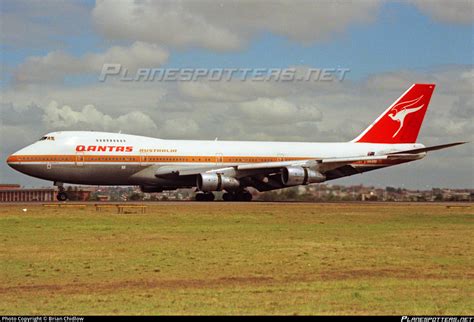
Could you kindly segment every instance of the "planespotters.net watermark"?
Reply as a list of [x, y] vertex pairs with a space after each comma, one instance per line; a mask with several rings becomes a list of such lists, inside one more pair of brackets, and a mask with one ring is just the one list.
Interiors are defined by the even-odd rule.
[[238, 80], [242, 81], [263, 82], [269, 81], [284, 82], [331, 82], [335, 81], [342, 82], [350, 71], [348, 68], [309, 68], [305, 69], [289, 68], [139, 68], [132, 72], [125, 66], [118, 64], [107, 63], [103, 65], [98, 81], [103, 82], [109, 79], [113, 79], [126, 82], [163, 82], [178, 81], [182, 82], [199, 81], [213, 81], [217, 82]]
[[474, 317], [470, 316], [411, 316], [413, 317], [407, 316], [402, 316], [401, 318], [401, 322], [474, 322]]

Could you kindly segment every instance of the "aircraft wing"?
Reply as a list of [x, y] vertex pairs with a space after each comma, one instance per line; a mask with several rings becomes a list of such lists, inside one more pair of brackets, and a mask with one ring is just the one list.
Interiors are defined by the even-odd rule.
[[[180, 176], [193, 176], [203, 173], [218, 173], [227, 176], [231, 176], [243, 180], [248, 184], [253, 186], [261, 191], [283, 188], [280, 178], [282, 168], [292, 166], [298, 166], [311, 168], [325, 175], [327, 180], [335, 179], [377, 169], [384, 166], [415, 160], [420, 158], [422, 153], [426, 152], [450, 147], [462, 144], [467, 142], [457, 142], [447, 144], [390, 153], [383, 155], [342, 157], [338, 158], [311, 158], [303, 160], [252, 163], [228, 165], [224, 167], [221, 165], [216, 165], [200, 167], [180, 166], [162, 166], [155, 171], [155, 176], [166, 178]], [[261, 181], [264, 176], [268, 180]]]
[[[313, 159], [293, 161], [281, 162], [277, 162], [257, 163], [238, 165], [235, 169], [242, 171], [247, 170], [268, 169], [281, 168], [287, 166], [292, 166], [315, 167], [319, 171], [324, 173], [325, 170], [347, 164], [350, 164], [355, 162], [374, 161], [399, 158], [407, 158], [406, 155], [400, 156], [393, 156], [383, 155], [381, 156], [357, 156], [353, 157], [333, 158], [329, 158]], [[413, 155], [410, 155], [408, 158], [413, 159]]]
[[286, 161], [268, 162], [240, 164], [222, 166], [220, 165], [201, 167], [171, 166], [163, 166], [156, 170], [155, 176], [160, 177], [196, 175], [202, 173], [218, 173], [229, 174], [238, 178], [253, 173], [265, 174], [289, 166], [294, 166], [313, 167], [324, 173], [324, 171], [344, 165], [359, 162], [372, 162], [380, 160], [395, 159], [407, 159], [412, 160], [418, 157], [413, 154], [399, 154], [397, 155], [365, 156], [361, 156], [338, 158], [326, 158]]

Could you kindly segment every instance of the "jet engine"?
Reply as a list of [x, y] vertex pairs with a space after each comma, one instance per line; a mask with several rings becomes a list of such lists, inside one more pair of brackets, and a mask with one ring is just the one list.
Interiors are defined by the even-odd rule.
[[240, 186], [240, 181], [237, 179], [232, 177], [224, 176], [220, 174], [210, 173], [202, 173], [197, 176], [197, 186], [198, 190], [205, 192], [218, 191], [224, 190], [228, 191], [237, 190]]
[[295, 166], [287, 167], [282, 169], [281, 179], [283, 184], [286, 186], [307, 185], [306, 184], [325, 182], [326, 178], [324, 175], [317, 171], [308, 168]]

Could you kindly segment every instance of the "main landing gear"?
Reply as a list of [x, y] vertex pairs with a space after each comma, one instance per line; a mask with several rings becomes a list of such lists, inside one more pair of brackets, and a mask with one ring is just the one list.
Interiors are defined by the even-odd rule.
[[[241, 190], [243, 191], [231, 192], [225, 192], [222, 197], [224, 201], [251, 201], [252, 199], [252, 194], [245, 190]], [[215, 198], [214, 194], [211, 192], [202, 193], [204, 192], [197, 192], [195, 198], [196, 201], [213, 201]]]
[[54, 182], [54, 185], [58, 187], [59, 191], [56, 197], [58, 201], [66, 201], [68, 198], [68, 196], [65, 190], [62, 182]]
[[227, 192], [223, 194], [223, 200], [226, 201], [247, 201], [247, 202], [252, 200], [252, 194], [249, 192], [245, 190], [241, 190], [243, 191], [231, 192]]
[[198, 201], [213, 201], [215, 198], [214, 194], [211, 192], [207, 192], [205, 193], [197, 193], [195, 197], [195, 200]]

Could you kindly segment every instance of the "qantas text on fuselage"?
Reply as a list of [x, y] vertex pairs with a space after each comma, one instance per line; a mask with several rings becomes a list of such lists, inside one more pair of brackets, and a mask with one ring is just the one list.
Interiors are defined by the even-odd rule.
[[77, 145], [76, 148], [76, 152], [128, 152], [133, 152], [133, 146], [114, 146], [94, 145], [87, 145], [89, 146], [81, 145]]

